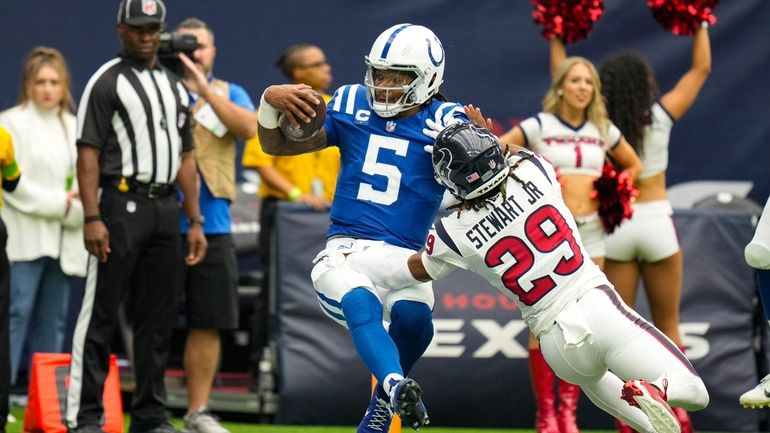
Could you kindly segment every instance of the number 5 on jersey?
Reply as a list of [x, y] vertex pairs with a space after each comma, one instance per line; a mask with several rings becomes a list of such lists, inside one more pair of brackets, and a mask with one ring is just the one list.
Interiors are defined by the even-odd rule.
[[362, 169], [363, 173], [374, 176], [377, 175], [387, 177], [387, 184], [384, 191], [377, 190], [370, 184], [361, 182], [356, 199], [370, 201], [380, 204], [389, 205], [395, 202], [398, 198], [402, 174], [396, 166], [379, 162], [377, 160], [380, 149], [385, 149], [394, 151], [396, 155], [404, 157], [407, 153], [409, 141], [391, 137], [372, 134], [370, 137]]

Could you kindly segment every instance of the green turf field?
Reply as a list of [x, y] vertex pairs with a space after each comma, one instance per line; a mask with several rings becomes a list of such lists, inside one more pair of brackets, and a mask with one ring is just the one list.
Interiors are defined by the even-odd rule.
[[[222, 424], [233, 433], [355, 433], [355, 426], [342, 427], [310, 426], [282, 426], [266, 424], [257, 424], [229, 422], [223, 421]], [[424, 433], [536, 433], [534, 429], [483, 429], [461, 428], [445, 428], [434, 426], [429, 426], [420, 431]], [[22, 433], [23, 419], [23, 408], [12, 408], [12, 414], [18, 418], [17, 422], [12, 424], [8, 424], [6, 429], [7, 433]], [[581, 433], [616, 433], [615, 431], [601, 430], [581, 430]], [[180, 418], [175, 418], [171, 421], [177, 428], [182, 429], [182, 422]], [[404, 428], [401, 432], [406, 433], [414, 432], [408, 428]], [[126, 417], [126, 427], [124, 431], [127, 433], [128, 429], [128, 417]], [[708, 433], [703, 431], [697, 430], [701, 433]]]
[[[282, 426], [266, 424], [256, 424], [228, 422], [224, 421], [221, 423], [233, 433], [355, 433], [355, 426], [350, 426], [344, 427]], [[507, 429], [477, 429], [455, 428], [427, 427], [420, 432], [429, 433], [535, 433], [535, 430]], [[11, 412], [19, 420], [15, 423], [9, 424], [6, 427], [6, 433], [22, 433], [24, 411], [23, 413], [23, 408], [13, 408]], [[180, 418], [175, 418], [171, 421], [177, 428], [182, 429], [182, 422]], [[581, 430], [582, 433], [615, 433], [609, 431]], [[405, 433], [414, 432], [408, 428], [404, 428], [401, 432]], [[128, 427], [128, 417], [126, 417], [126, 425], [125, 432], [127, 433]]]

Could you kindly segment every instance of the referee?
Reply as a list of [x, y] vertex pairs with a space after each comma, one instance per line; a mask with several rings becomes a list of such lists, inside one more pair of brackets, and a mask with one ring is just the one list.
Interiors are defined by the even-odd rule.
[[102, 391], [108, 368], [110, 348], [119, 306], [126, 295], [131, 306], [134, 335], [134, 369], [136, 384], [132, 404], [131, 433], [173, 433], [177, 431], [166, 421], [164, 410], [165, 397], [164, 376], [171, 332], [176, 316], [176, 285], [181, 242], [174, 182], [183, 194], [183, 207], [191, 227], [187, 236], [190, 251], [185, 260], [188, 265], [197, 264], [204, 257], [207, 245], [201, 227], [192, 139], [190, 130], [187, 92], [179, 80], [158, 62], [157, 51], [166, 11], [162, 0], [122, 0], [119, 7], [117, 29], [124, 49], [118, 57], [104, 64], [90, 79], [84, 91], [78, 115], [77, 141], [78, 151], [77, 173], [85, 216], [84, 235], [86, 247], [90, 253], [85, 294], [74, 334], [66, 414], [69, 432], [100, 433], [103, 416]]

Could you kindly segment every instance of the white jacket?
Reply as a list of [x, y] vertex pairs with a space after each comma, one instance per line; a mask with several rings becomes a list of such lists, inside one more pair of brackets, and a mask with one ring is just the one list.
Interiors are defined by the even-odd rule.
[[85, 276], [87, 256], [83, 239], [83, 209], [80, 200], [73, 200], [69, 210], [66, 214], [67, 176], [72, 176], [72, 189], [78, 188], [75, 173], [77, 152], [75, 143], [76, 125], [75, 117], [69, 111], [60, 117], [58, 110], [48, 112], [38, 109], [34, 103], [30, 102], [24, 105], [17, 106], [0, 113], [0, 123], [6, 127], [13, 139], [17, 162], [23, 174], [15, 191], [2, 195], [5, 203], [0, 212], [8, 230], [7, 254], [10, 261], [29, 261], [44, 257], [59, 258], [62, 269], [67, 275]]

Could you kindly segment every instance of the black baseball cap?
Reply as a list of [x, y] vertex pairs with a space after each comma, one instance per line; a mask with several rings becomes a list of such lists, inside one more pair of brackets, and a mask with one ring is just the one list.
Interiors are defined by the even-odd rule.
[[160, 0], [122, 0], [120, 4], [117, 19], [118, 24], [126, 24], [134, 26], [139, 26], [147, 24], [163, 24], [165, 20], [166, 10], [164, 3]]

